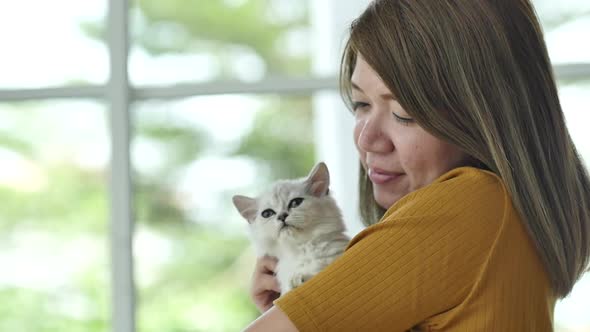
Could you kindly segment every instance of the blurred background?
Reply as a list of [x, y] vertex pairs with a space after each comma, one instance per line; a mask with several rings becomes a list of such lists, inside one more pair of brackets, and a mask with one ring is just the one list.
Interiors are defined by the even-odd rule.
[[[0, 331], [238, 331], [259, 315], [246, 294], [255, 258], [246, 237], [246, 225], [230, 202], [233, 194], [257, 195], [264, 186], [279, 178], [304, 176], [317, 160], [325, 160], [332, 171], [334, 193], [345, 212], [350, 236], [362, 229], [356, 215], [356, 160], [351, 137], [352, 120], [337, 93], [337, 70], [347, 25], [366, 5], [369, 0], [134, 0], [129, 2], [113, 0], [0, 1], [0, 202]], [[590, 88], [590, 2], [586, 0], [533, 1], [541, 19], [558, 82], [569, 129], [587, 164], [590, 160], [589, 110]], [[556, 331], [590, 331], [590, 276], [586, 276], [555, 309]], [[128, 65], [128, 75], [110, 75], [111, 62]], [[117, 267], [111, 259], [110, 251], [119, 263], [129, 263], [133, 270]], [[119, 96], [117, 89], [125, 90], [129, 98]], [[131, 220], [136, 220], [130, 236]]]

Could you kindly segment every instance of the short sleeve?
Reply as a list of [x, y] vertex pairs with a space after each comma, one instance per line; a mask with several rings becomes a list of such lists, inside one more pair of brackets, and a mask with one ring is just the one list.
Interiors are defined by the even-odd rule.
[[277, 305], [301, 331], [404, 331], [432, 316], [457, 306], [465, 298], [476, 281], [502, 228], [507, 196], [499, 178], [484, 172], [459, 170], [446, 175], [436, 182], [405, 197], [388, 210], [381, 222], [365, 229], [352, 240], [344, 254], [324, 270], [301, 286], [275, 301]]

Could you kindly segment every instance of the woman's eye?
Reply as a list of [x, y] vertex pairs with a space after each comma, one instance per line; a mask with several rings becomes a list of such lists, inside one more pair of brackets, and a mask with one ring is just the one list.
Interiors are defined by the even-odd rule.
[[404, 125], [408, 125], [413, 122], [414, 122], [414, 119], [410, 118], [401, 117], [396, 114], [393, 111], [392, 114], [396, 120], [397, 121]]
[[267, 210], [264, 210], [261, 214], [262, 217], [267, 218], [271, 217], [272, 215], [276, 214], [274, 210], [270, 209], [265, 209]]
[[302, 198], [293, 198], [289, 203], [288, 209], [289, 207], [289, 209], [297, 207], [302, 203], [304, 199]]
[[355, 112], [360, 109], [366, 108], [366, 107], [370, 106], [370, 104], [363, 102], [353, 102], [352, 107], [354, 112]]

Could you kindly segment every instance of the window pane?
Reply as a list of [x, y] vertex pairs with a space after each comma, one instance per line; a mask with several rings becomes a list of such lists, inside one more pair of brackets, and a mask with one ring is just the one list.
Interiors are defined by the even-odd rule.
[[[590, 90], [590, 80], [578, 82], [560, 82], [560, 99], [565, 115], [568, 128], [578, 151], [585, 160], [586, 166], [590, 166], [590, 135], [587, 125], [590, 121], [590, 114], [587, 107]], [[588, 308], [590, 308], [590, 273], [587, 273], [585, 277], [577, 283], [569, 297], [559, 302], [556, 307], [555, 316], [555, 320], [558, 332], [590, 331], [590, 318], [588, 315]]]
[[135, 0], [131, 13], [132, 45], [130, 57], [130, 79], [134, 85], [167, 84], [186, 82], [200, 82], [220, 80], [256, 81], [269, 76], [283, 76], [298, 77], [310, 75], [308, 1], [276, 0], [233, 0], [229, 1], [217, 0], [206, 1], [196, 0]]
[[110, 292], [108, 252], [108, 227], [106, 169], [109, 153], [104, 105], [83, 100], [10, 103], [0, 103], [0, 200], [2, 204], [0, 211], [0, 302], [0, 331], [104, 331], [109, 329], [109, 302]]
[[584, 0], [563, 0], [559, 1], [549, 0], [532, 0], [535, 6], [543, 27], [550, 57], [553, 63], [590, 63], [590, 43], [587, 42], [590, 29], [590, 1]]
[[199, 97], [169, 102], [148, 101], [135, 104], [134, 111], [136, 133], [132, 147], [135, 176], [137, 222], [134, 245], [139, 293], [138, 320], [139, 331], [238, 331], [258, 316], [258, 312], [248, 298], [247, 291], [255, 258], [247, 236], [247, 223], [234, 208], [231, 198], [234, 194], [256, 195], [272, 181], [279, 178], [301, 177], [307, 174], [313, 165], [314, 155], [310, 97], [257, 96], [253, 95], [228, 95]]
[[30, 88], [77, 84], [104, 83], [108, 75], [108, 53], [101, 36], [105, 27], [104, 20], [107, 4], [107, 0], [55, 0], [49, 1], [27, 0], [0, 1], [0, 39], [2, 43], [2, 54], [0, 64], [0, 88]]
[[590, 134], [587, 126], [590, 122], [590, 113], [588, 110], [588, 96], [590, 96], [590, 77], [584, 81], [559, 82], [559, 90], [560, 100], [565, 116], [568, 128], [578, 151], [586, 161], [586, 165], [590, 167]]

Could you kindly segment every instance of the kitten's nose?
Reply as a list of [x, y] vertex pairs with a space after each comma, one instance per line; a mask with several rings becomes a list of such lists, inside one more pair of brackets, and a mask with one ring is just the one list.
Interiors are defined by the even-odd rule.
[[279, 215], [278, 219], [283, 222], [284, 222], [286, 218], [289, 215], [285, 212], [283, 212], [283, 213]]

